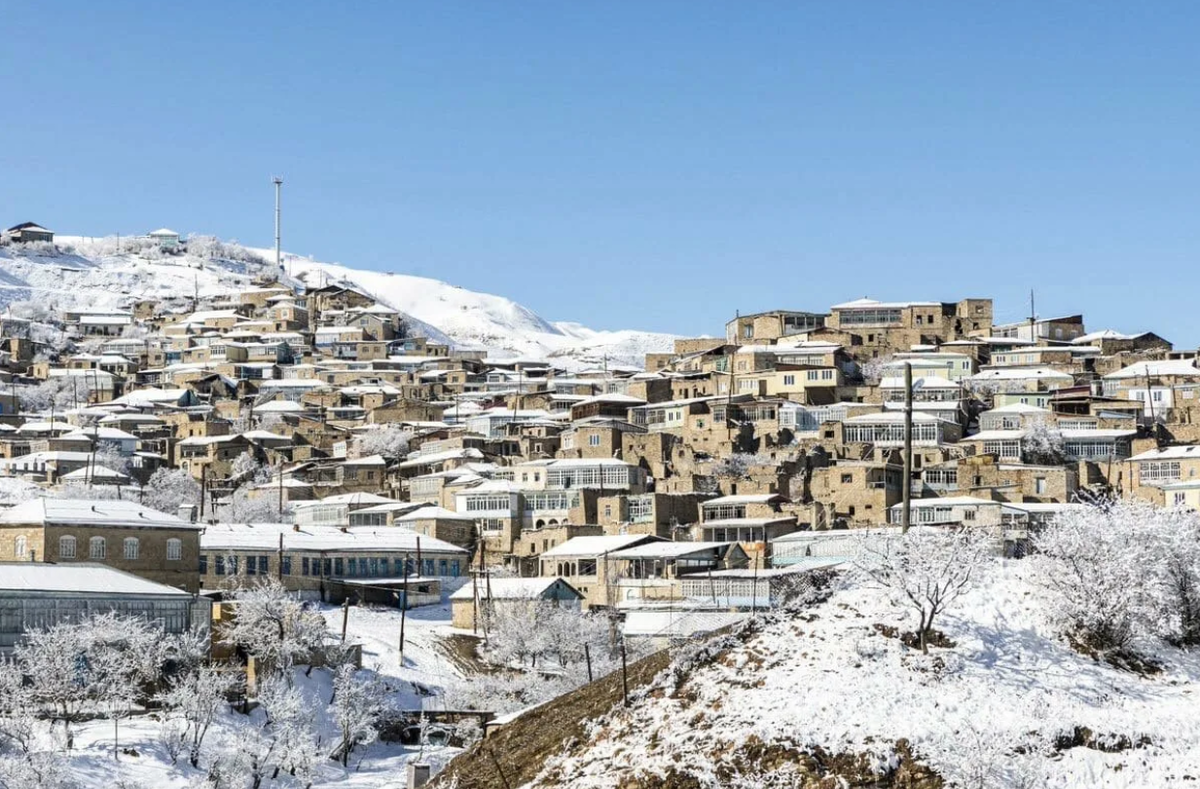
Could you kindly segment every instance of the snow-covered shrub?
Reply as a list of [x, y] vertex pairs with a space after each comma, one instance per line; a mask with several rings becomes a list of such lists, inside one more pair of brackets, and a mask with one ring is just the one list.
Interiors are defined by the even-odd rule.
[[887, 366], [894, 360], [891, 355], [885, 355], [871, 358], [867, 360], [860, 365], [860, 372], [864, 383], [868, 385], [875, 386], [879, 384], [887, 371]]
[[326, 622], [318, 611], [305, 605], [295, 596], [287, 591], [277, 579], [268, 576], [257, 578], [252, 585], [231, 590], [228, 595], [233, 604], [234, 615], [232, 623], [225, 630], [225, 641], [231, 645], [242, 648], [246, 653], [262, 662], [263, 670], [274, 672], [290, 680], [292, 666], [309, 658], [314, 651], [320, 649], [327, 635]]
[[1156, 511], [1154, 519], [1158, 536], [1154, 544], [1157, 555], [1154, 565], [1160, 572], [1159, 591], [1165, 618], [1159, 621], [1166, 625], [1168, 638], [1181, 644], [1191, 646], [1200, 645], [1200, 517], [1195, 513], [1179, 509]]
[[409, 431], [404, 430], [394, 426], [380, 426], [357, 433], [357, 443], [360, 456], [366, 457], [379, 454], [388, 460], [399, 460], [407, 454], [413, 434]]
[[199, 504], [200, 484], [185, 469], [173, 469], [164, 467], [158, 469], [151, 475], [143, 493], [145, 505], [156, 510], [172, 514], [183, 504]]
[[209, 665], [199, 665], [173, 678], [158, 698], [168, 711], [163, 721], [160, 739], [168, 749], [173, 762], [185, 751], [188, 755], [188, 761], [194, 768], [199, 765], [203, 743], [218, 714], [228, 706], [226, 699], [241, 683], [241, 674]]
[[918, 619], [916, 634], [923, 652], [927, 652], [937, 617], [954, 604], [961, 595], [970, 589], [978, 574], [991, 559], [995, 550], [995, 537], [983, 528], [948, 529], [921, 527], [902, 535], [883, 536], [866, 534], [860, 539], [856, 567], [870, 581], [886, 591], [894, 603], [916, 614]]
[[374, 673], [357, 671], [353, 665], [342, 665], [335, 672], [333, 683], [333, 697], [328, 708], [328, 713], [338, 732], [338, 737], [330, 755], [346, 766], [353, 751], [374, 741], [378, 735], [377, 724], [382, 711], [386, 688]]
[[1040, 465], [1060, 465], [1066, 460], [1067, 456], [1063, 433], [1045, 421], [1037, 421], [1028, 428], [1022, 438], [1021, 449], [1025, 462]]
[[1085, 647], [1100, 652], [1114, 652], [1126, 649], [1134, 637], [1140, 620], [1148, 617], [1153, 606], [1148, 581], [1152, 572], [1154, 529], [1141, 527], [1140, 520], [1154, 512], [1148, 505], [1114, 502], [1104, 506], [1064, 512], [1033, 538], [1038, 580], [1049, 592], [1049, 611], [1064, 633]]

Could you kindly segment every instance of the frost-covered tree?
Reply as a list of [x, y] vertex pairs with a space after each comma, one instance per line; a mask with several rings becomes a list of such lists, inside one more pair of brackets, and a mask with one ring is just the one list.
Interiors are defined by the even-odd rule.
[[382, 711], [386, 688], [373, 672], [359, 672], [353, 665], [345, 664], [336, 669], [333, 682], [333, 695], [328, 710], [329, 717], [335, 726], [338, 734], [331, 753], [332, 757], [339, 760], [343, 766], [347, 765], [352, 752], [357, 748], [372, 743], [378, 736], [377, 723]]
[[192, 767], [198, 767], [204, 741], [217, 716], [228, 707], [227, 697], [241, 685], [241, 674], [211, 665], [199, 665], [173, 678], [158, 699], [170, 712], [164, 719], [164, 740], [178, 742], [180, 747], [174, 751], [173, 759], [185, 749]]
[[186, 470], [163, 467], [156, 470], [150, 477], [148, 483], [144, 486], [143, 499], [145, 506], [167, 513], [174, 513], [181, 504], [199, 504], [200, 485]]
[[381, 455], [388, 460], [398, 460], [404, 457], [408, 453], [413, 434], [396, 426], [385, 425], [363, 430], [357, 434], [358, 449], [361, 456]]
[[24, 412], [47, 413], [53, 410], [60, 414], [67, 410], [87, 402], [92, 384], [83, 376], [56, 376], [32, 385], [26, 385], [19, 388], [17, 394]]
[[1022, 455], [1026, 463], [1044, 465], [1058, 465], [1063, 463], [1067, 458], [1065, 443], [1062, 432], [1043, 420], [1035, 422], [1026, 430], [1022, 440]]
[[1154, 544], [1157, 561], [1150, 565], [1158, 570], [1161, 607], [1165, 615], [1166, 635], [1181, 644], [1189, 646], [1200, 645], [1200, 517], [1196, 513], [1180, 509], [1156, 510], [1153, 519], [1142, 517], [1154, 523], [1158, 534]]
[[922, 651], [926, 652], [938, 617], [954, 604], [959, 597], [970, 589], [977, 576], [995, 552], [995, 537], [982, 528], [948, 529], [921, 527], [902, 535], [864, 535], [860, 538], [856, 566], [869, 580], [885, 590], [895, 603], [917, 615], [918, 621], [916, 632]]
[[21, 673], [29, 679], [36, 703], [47, 709], [53, 720], [62, 723], [67, 748], [73, 745], [71, 725], [90, 709], [98, 708], [114, 722], [114, 750], [117, 722], [129, 713], [144, 683], [155, 676], [170, 640], [164, 638], [161, 631], [143, 619], [106, 613], [87, 617], [75, 622], [64, 621], [43, 629], [29, 631], [15, 650], [16, 663]]
[[292, 666], [310, 656], [313, 651], [321, 647], [328, 633], [325, 621], [318, 611], [305, 605], [273, 577], [259, 577], [252, 585], [231, 590], [229, 594], [234, 610], [233, 623], [226, 629], [225, 638], [227, 643], [242, 648], [250, 655], [262, 662], [264, 670], [281, 674], [290, 681]]
[[250, 487], [241, 487], [216, 505], [216, 513], [222, 521], [234, 523], [272, 523], [287, 522], [291, 520], [290, 507], [285, 503], [283, 509], [280, 509], [278, 496], [271, 491], [260, 491], [253, 495]]
[[1049, 591], [1048, 610], [1065, 634], [1087, 648], [1099, 652], [1118, 652], [1129, 647], [1139, 623], [1151, 608], [1148, 579], [1152, 567], [1154, 530], [1141, 526], [1141, 518], [1153, 511], [1141, 505], [1122, 503], [1110, 503], [1105, 505], [1063, 512], [1033, 537], [1038, 582]]
[[885, 376], [888, 371], [888, 366], [893, 360], [892, 355], [884, 355], [871, 358], [861, 363], [860, 368], [862, 378], [864, 383], [871, 386], [877, 386]]
[[582, 666], [585, 662], [585, 644], [593, 659], [593, 668], [597, 669], [613, 657], [610, 621], [606, 616], [587, 613], [539, 599], [512, 602], [488, 614], [489, 640], [483, 652], [489, 661], [499, 666], [521, 666], [563, 669]]
[[95, 451], [94, 458], [95, 464], [124, 475], [129, 475], [131, 468], [131, 458], [121, 452], [119, 445], [114, 442], [100, 441]]
[[228, 478], [235, 483], [239, 485], [252, 480], [256, 477], [263, 465], [251, 454], [247, 452], [237, 456], [231, 464]]
[[711, 469], [711, 475], [719, 479], [742, 479], [747, 475], [750, 465], [745, 455], [740, 453], [734, 453], [713, 462]]

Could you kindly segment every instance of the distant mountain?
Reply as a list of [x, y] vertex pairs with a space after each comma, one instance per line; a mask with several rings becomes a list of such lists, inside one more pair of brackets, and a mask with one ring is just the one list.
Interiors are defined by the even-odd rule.
[[[0, 247], [0, 306], [17, 301], [35, 301], [52, 310], [76, 306], [116, 307], [134, 298], [211, 297], [248, 287], [256, 277], [274, 272], [273, 251], [249, 248], [208, 238], [191, 242], [187, 254], [163, 254], [157, 247], [135, 239], [90, 239], [58, 236], [54, 247], [38, 244]], [[509, 298], [472, 291], [431, 278], [356, 269], [288, 254], [284, 257], [296, 284], [344, 283], [405, 314], [412, 330], [460, 347], [484, 348], [496, 355], [545, 358], [572, 369], [600, 365], [642, 367], [646, 353], [670, 351], [674, 335], [630, 330], [598, 331], [570, 322], [552, 323]]]

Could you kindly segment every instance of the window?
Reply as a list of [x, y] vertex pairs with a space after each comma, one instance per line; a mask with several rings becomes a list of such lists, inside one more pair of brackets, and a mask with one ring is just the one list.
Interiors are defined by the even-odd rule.
[[18, 559], [22, 559], [26, 558], [28, 552], [27, 539], [24, 535], [15, 537], [14, 548], [14, 554]]
[[597, 435], [589, 435], [588, 440], [589, 446], [594, 446], [592, 447], [600, 446], [601, 442], [601, 436]]
[[268, 556], [263, 555], [258, 557], [258, 570], [260, 575], [266, 575], [269, 573], [268, 564]]
[[290, 556], [283, 556], [281, 560], [281, 575], [291, 575], [291, 563], [292, 561]]
[[60, 537], [59, 543], [59, 557], [62, 559], [72, 559], [76, 558], [76, 537], [67, 535]]
[[215, 558], [215, 575], [222, 576], [226, 574], [225, 557], [221, 555], [217, 555]]
[[1174, 506], [1178, 507], [1183, 506], [1186, 502], [1186, 494], [1181, 491], [1175, 491], [1173, 499]]
[[795, 375], [793, 374], [783, 375], [783, 384], [786, 386], [795, 386]]
[[841, 484], [851, 484], [853, 480], [853, 474], [842, 473], [841, 476]]
[[1141, 481], [1145, 482], [1162, 481], [1172, 481], [1180, 479], [1180, 463], [1176, 461], [1147, 461], [1140, 464], [1139, 472]]
[[201, 576], [208, 574], [208, 554], [201, 554], [198, 558], [198, 571]]
[[106, 559], [106, 540], [102, 537], [92, 537], [89, 541], [89, 558], [94, 559]]
[[175, 538], [169, 538], [166, 544], [166, 558], [170, 561], [177, 561], [182, 559], [182, 540]]
[[123, 539], [123, 554], [125, 560], [138, 560], [140, 547], [138, 538], [131, 537]]
[[[342, 558], [334, 558], [334, 574], [337, 576], [341, 576], [345, 574], [344, 561]], [[353, 574], [353, 562], [351, 562], [351, 574]]]
[[1045, 477], [1037, 477], [1035, 480], [1035, 493], [1038, 495], [1044, 495], [1047, 488], [1047, 482]]
[[976, 510], [972, 509], [965, 509], [963, 512], [963, 521], [974, 521], [976, 518]]

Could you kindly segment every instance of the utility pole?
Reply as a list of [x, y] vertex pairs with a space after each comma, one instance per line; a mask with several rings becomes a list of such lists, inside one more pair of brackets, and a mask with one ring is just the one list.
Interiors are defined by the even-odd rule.
[[[281, 187], [284, 180], [280, 177], [276, 176], [272, 180], [275, 187], [275, 261], [277, 269], [282, 269], [281, 256]], [[289, 270], [289, 277], [291, 273]]]
[[401, 598], [401, 617], [399, 641], [399, 665], [401, 669], [404, 665], [404, 655], [406, 612], [409, 605], [408, 597], [409, 591], [409, 558], [406, 553], [404, 557], [403, 590]]
[[905, 400], [904, 405], [903, 481], [901, 522], [903, 535], [910, 529], [911, 508], [912, 443], [913, 415], [913, 378], [911, 362], [905, 361], [904, 366]]
[[1035, 300], [1034, 290], [1031, 288], [1030, 295], [1030, 315], [1029, 319], [1030, 331], [1030, 338], [1031, 342], [1036, 343], [1037, 339], [1036, 334], [1036, 323]]

